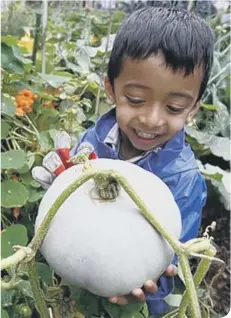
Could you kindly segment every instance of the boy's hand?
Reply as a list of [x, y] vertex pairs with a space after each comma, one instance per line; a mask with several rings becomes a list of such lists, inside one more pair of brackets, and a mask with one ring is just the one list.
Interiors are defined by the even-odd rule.
[[[156, 292], [158, 288], [156, 282], [152, 281], [153, 280], [149, 280], [147, 281], [146, 281], [143, 287], [143, 289], [139, 288], [133, 290], [131, 294], [135, 297], [137, 301], [144, 301], [145, 299], [145, 292], [148, 293], [154, 293]], [[128, 304], [128, 300], [126, 296], [121, 296], [117, 297], [112, 297], [108, 298], [109, 302], [118, 304], [120, 305], [124, 305]], [[173, 265], [170, 265], [166, 270], [164, 273], [167, 276], [173, 276], [177, 275], [177, 267]]]

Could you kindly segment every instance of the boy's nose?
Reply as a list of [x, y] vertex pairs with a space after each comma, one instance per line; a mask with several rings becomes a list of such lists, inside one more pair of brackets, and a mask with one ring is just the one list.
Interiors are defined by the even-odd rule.
[[157, 107], [153, 106], [146, 110], [146, 111], [142, 116], [141, 114], [140, 120], [143, 125], [145, 125], [146, 128], [150, 130], [154, 128], [162, 127], [165, 123], [166, 122], [163, 114], [159, 107]]

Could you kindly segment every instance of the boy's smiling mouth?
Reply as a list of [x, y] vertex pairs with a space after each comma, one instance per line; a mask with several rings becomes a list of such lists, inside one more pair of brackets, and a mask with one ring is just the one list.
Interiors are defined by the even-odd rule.
[[147, 140], [151, 140], [155, 139], [158, 135], [159, 137], [159, 134], [147, 132], [141, 130], [135, 129], [135, 133], [141, 138]]
[[130, 137], [134, 140], [133, 141], [135, 148], [145, 150], [149, 150], [154, 147], [154, 148], [161, 144], [161, 140], [163, 136], [163, 134], [158, 134], [153, 132], [149, 132], [138, 129], [133, 129], [133, 136]]

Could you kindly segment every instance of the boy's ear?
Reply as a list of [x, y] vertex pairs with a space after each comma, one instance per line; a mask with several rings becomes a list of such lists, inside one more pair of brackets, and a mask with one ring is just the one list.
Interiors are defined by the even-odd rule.
[[115, 104], [115, 97], [114, 93], [113, 88], [107, 76], [105, 76], [104, 81], [105, 90], [107, 97], [112, 104]]
[[198, 101], [193, 107], [189, 113], [187, 119], [187, 123], [191, 122], [196, 113], [199, 111], [200, 107], [200, 101]]

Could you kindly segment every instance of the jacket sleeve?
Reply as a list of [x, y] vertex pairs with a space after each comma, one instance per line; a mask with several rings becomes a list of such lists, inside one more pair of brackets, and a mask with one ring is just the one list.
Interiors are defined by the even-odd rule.
[[[207, 194], [206, 184], [198, 170], [191, 170], [182, 174], [173, 176], [167, 180], [164, 180], [169, 187], [173, 194], [181, 213], [182, 221], [182, 231], [180, 239], [182, 243], [187, 241], [190, 239], [197, 237], [201, 223], [202, 210], [204, 205], [205, 205]], [[158, 291], [154, 295], [148, 294], [146, 296], [146, 301], [148, 305], [150, 315], [161, 315], [168, 310], [168, 305], [163, 299], [173, 291], [174, 287], [174, 277], [169, 277], [162, 275], [158, 281]], [[172, 263], [177, 265], [177, 258], [175, 257]]]

